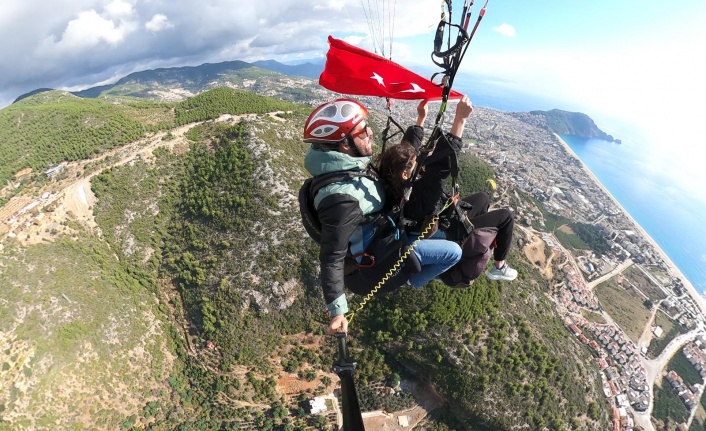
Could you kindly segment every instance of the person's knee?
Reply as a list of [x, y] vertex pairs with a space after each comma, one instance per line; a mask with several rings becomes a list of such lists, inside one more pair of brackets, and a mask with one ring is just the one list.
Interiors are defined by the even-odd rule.
[[462, 249], [460, 245], [458, 243], [454, 242], [449, 242], [453, 245], [450, 246], [450, 254], [453, 258], [455, 264], [457, 262], [461, 259], [462, 255]]
[[512, 223], [514, 220], [514, 214], [509, 209], [505, 208], [500, 208], [502, 209], [495, 210], [500, 212], [500, 219], [504, 221], [504, 223]]

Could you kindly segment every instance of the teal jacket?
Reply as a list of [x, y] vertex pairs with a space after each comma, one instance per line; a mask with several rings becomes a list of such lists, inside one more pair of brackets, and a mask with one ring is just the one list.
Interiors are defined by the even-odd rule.
[[[375, 233], [368, 216], [381, 212], [386, 202], [382, 183], [367, 177], [355, 177], [350, 179], [328, 185], [319, 190], [314, 200], [318, 218], [322, 226], [319, 258], [321, 267], [321, 285], [330, 316], [344, 314], [349, 310], [344, 292], [344, 268], [345, 258], [349, 250], [354, 254], [363, 251]], [[353, 157], [337, 151], [326, 151], [310, 148], [305, 156], [304, 165], [311, 175], [315, 176], [331, 172], [348, 171], [364, 171], [370, 169], [370, 157]]]

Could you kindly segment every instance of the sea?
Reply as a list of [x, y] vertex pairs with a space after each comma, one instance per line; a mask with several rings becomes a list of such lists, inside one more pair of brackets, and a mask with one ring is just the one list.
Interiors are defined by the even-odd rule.
[[[595, 119], [597, 126], [617, 138], [621, 139], [621, 143], [564, 135], [560, 136], [615, 199], [656, 243], [702, 296], [706, 296], [706, 201], [704, 192], [698, 196], [688, 190], [686, 182], [691, 181], [692, 191], [694, 178], [702, 178], [704, 174], [686, 170], [686, 165], [660, 163], [660, 151], [669, 151], [670, 142], [655, 142], [645, 131], [612, 118], [604, 125]], [[470, 95], [475, 105], [510, 112], [537, 110], [563, 109], [561, 102], [524, 94], [501, 86], [485, 85], [479, 86], [472, 78], [466, 81], [457, 79], [456, 89]], [[684, 157], [695, 157], [688, 152], [684, 152]], [[706, 180], [702, 186], [706, 189]]]

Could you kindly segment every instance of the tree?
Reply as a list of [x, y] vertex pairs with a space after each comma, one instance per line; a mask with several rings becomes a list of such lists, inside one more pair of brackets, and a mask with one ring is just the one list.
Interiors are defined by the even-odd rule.
[[392, 387], [397, 387], [400, 383], [401, 379], [398, 373], [393, 373], [390, 377], [390, 383]]
[[273, 404], [272, 409], [272, 414], [274, 418], [283, 418], [287, 416], [289, 412], [288, 411], [286, 407], [279, 402], [277, 402]]
[[318, 429], [323, 431], [325, 429], [326, 421], [326, 417], [322, 415], [318, 415], [314, 417], [313, 421], [312, 421], [314, 426]]

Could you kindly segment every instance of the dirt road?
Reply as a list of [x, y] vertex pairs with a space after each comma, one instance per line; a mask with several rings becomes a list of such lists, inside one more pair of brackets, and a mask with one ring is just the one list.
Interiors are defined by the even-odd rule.
[[93, 206], [96, 201], [91, 189], [90, 182], [93, 177], [112, 167], [128, 164], [139, 158], [150, 162], [154, 150], [161, 147], [171, 150], [178, 146], [188, 146], [185, 133], [199, 123], [193, 123], [170, 130], [172, 138], [164, 139], [168, 132], [160, 132], [113, 150], [91, 159], [64, 163], [62, 172], [57, 180], [14, 197], [0, 209], [0, 244], [12, 239], [21, 245], [26, 246], [42, 242], [51, 242], [60, 235], [70, 235], [74, 230], [67, 225], [66, 221], [74, 221], [79, 223], [84, 230], [100, 234], [93, 216]]

